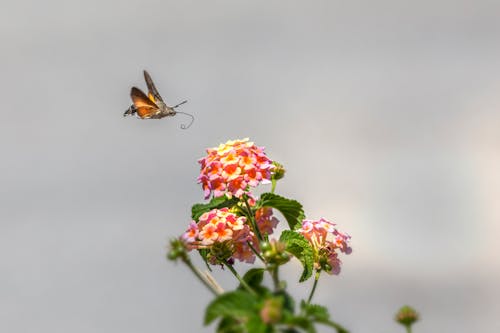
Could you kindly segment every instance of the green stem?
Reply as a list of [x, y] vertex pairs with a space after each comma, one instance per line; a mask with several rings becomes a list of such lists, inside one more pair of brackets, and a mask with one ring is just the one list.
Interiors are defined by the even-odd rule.
[[273, 193], [274, 194], [277, 182], [277, 180], [273, 178], [272, 177], [271, 183], [272, 181], [271, 193]]
[[263, 239], [262, 234], [261, 234], [259, 229], [254, 218], [252, 211], [247, 199], [248, 199], [246, 195], [245, 194], [244, 199], [245, 205], [247, 209], [248, 216], [250, 220], [250, 222], [259, 241], [261, 242]]
[[323, 324], [336, 329], [337, 332], [348, 332], [347, 329], [346, 329], [339, 324], [331, 320], [329, 320], [325, 322], [320, 322]]
[[320, 270], [317, 270], [315, 274], [315, 277], [313, 286], [310, 294], [308, 298], [307, 303], [308, 304], [310, 303], [313, 296], [315, 292], [320, 275]]
[[252, 252], [265, 264], [266, 264], [265, 260], [261, 255], [255, 248], [251, 243], [250, 241], [247, 241], [247, 245], [251, 248]]
[[280, 287], [279, 278], [279, 266], [275, 266], [273, 269], [272, 267], [271, 274], [274, 286], [275, 291], [279, 291]]
[[405, 328], [406, 326], [407, 333], [412, 333], [411, 326], [412, 325], [406, 325]]
[[193, 265], [189, 258], [183, 258], [182, 260], [190, 269], [201, 282], [216, 296], [219, 295], [219, 291], [212, 285], [208, 282], [201, 272]]
[[255, 291], [246, 283], [236, 271], [231, 264], [228, 263], [227, 260], [224, 260], [223, 263], [232, 273], [239, 281], [243, 287], [244, 288], [250, 293], [253, 295], [257, 295]]

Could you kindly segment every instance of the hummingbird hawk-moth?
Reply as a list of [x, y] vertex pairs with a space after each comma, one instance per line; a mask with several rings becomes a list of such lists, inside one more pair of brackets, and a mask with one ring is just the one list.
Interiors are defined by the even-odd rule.
[[194, 120], [194, 117], [187, 113], [174, 110], [181, 105], [187, 102], [186, 100], [174, 106], [168, 106], [163, 100], [161, 96], [158, 92], [148, 72], [144, 69], [144, 76], [148, 90], [147, 96], [143, 91], [136, 87], [132, 87], [130, 94], [133, 104], [125, 111], [124, 116], [135, 115], [142, 119], [160, 119], [166, 117], [174, 116], [178, 113], [184, 114], [190, 116], [192, 119], [188, 125], [182, 124], [180, 128], [186, 129], [191, 126]]

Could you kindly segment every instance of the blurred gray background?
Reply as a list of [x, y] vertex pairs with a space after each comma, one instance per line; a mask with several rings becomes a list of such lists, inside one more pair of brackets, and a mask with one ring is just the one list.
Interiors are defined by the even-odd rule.
[[[387, 333], [404, 331], [392, 321], [394, 312], [405, 303], [413, 305], [423, 317], [414, 332], [500, 332], [500, 263], [500, 3], [496, 1], [108, 1], [0, 1], [1, 78], [0, 171], [0, 332], [211, 332], [214, 327], [202, 327], [203, 309], [212, 297], [184, 267], [164, 260], [168, 240], [186, 230], [191, 204], [202, 201], [202, 191], [196, 180], [204, 149], [235, 138], [249, 137], [287, 167], [287, 176], [278, 186], [278, 193], [301, 200], [309, 218], [328, 217], [353, 236], [353, 254], [345, 258], [341, 275], [322, 279], [314, 301], [328, 305], [334, 318], [354, 332]], [[171, 104], [188, 99], [182, 110], [197, 116], [190, 130], [178, 129], [187, 117], [145, 121], [121, 116], [130, 103], [129, 90], [134, 85], [145, 88], [141, 71], [148, 68], [165, 100]], [[306, 297], [312, 281], [294, 288], [300, 268], [296, 262], [285, 273], [294, 295]], [[214, 274], [229, 289], [236, 283], [221, 272]]]

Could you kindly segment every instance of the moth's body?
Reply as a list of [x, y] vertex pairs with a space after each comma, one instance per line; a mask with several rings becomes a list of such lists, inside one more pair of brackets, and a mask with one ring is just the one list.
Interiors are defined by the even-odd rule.
[[151, 117], [154, 119], [160, 119], [165, 117], [174, 116], [176, 115], [176, 111], [172, 108], [167, 105], [162, 101], [157, 101], [156, 103], [159, 108], [159, 110], [156, 114]]
[[156, 109], [152, 109], [151, 112], [144, 113], [142, 116], [138, 113], [138, 109], [133, 103], [125, 113], [124, 116], [136, 114], [138, 118], [145, 119], [159, 119], [170, 116], [174, 116], [178, 113], [172, 108], [161, 101], [156, 101], [155, 103], [158, 108]]
[[178, 106], [185, 103], [186, 101], [172, 107], [166, 104], [158, 92], [150, 76], [145, 70], [144, 72], [144, 76], [148, 89], [148, 94], [146, 95], [143, 91], [136, 87], [132, 87], [130, 94], [133, 102], [133, 104], [125, 111], [124, 116], [132, 115], [136, 114], [140, 119], [160, 119], [166, 117], [174, 116], [178, 113], [174, 110]]

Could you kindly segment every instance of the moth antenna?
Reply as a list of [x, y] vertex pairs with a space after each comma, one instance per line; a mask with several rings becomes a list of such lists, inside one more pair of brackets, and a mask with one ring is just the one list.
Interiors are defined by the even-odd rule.
[[191, 117], [191, 119], [190, 123], [186, 125], [187, 124], [181, 124], [181, 129], [186, 129], [190, 127], [194, 121], [194, 116], [188, 113], [177, 111], [175, 112], [178, 113], [186, 115], [190, 117]]
[[186, 101], [188, 100], [185, 100], [180, 103], [172, 107], [174, 109], [188, 102]]

